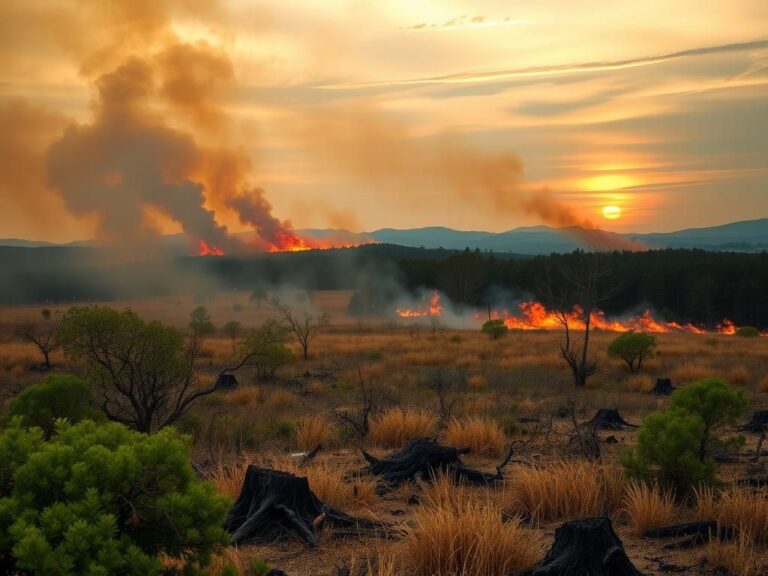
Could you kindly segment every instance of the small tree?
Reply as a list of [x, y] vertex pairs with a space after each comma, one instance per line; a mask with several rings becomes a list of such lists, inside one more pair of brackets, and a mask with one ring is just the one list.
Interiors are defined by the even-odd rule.
[[267, 320], [256, 330], [247, 336], [241, 344], [242, 356], [246, 361], [243, 366], [255, 368], [258, 380], [268, 380], [274, 378], [277, 369], [293, 361], [293, 354], [286, 344], [291, 330], [276, 320]]
[[74, 426], [61, 422], [48, 442], [39, 428], [22, 429], [16, 421], [0, 435], [0, 569], [5, 574], [55, 575], [64, 576], [120, 574], [127, 576], [156, 576], [182, 573], [182, 569], [173, 569], [167, 559], [177, 559], [188, 574], [208, 564], [213, 550], [227, 543], [227, 533], [221, 528], [230, 501], [216, 493], [212, 485], [197, 480], [190, 464], [188, 442], [170, 428], [152, 436], [140, 434], [115, 423], [99, 424], [86, 420]]
[[233, 353], [235, 352], [237, 339], [240, 335], [242, 331], [242, 325], [239, 321], [231, 320], [226, 323], [222, 328], [223, 333], [229, 337], [232, 341], [232, 349]]
[[250, 299], [252, 302], [256, 302], [257, 308], [260, 308], [262, 303], [267, 300], [268, 296], [267, 292], [264, 288], [258, 287], [251, 292]]
[[16, 336], [24, 342], [35, 345], [43, 356], [43, 363], [42, 365], [45, 370], [50, 370], [52, 366], [50, 359], [51, 354], [60, 348], [59, 335], [59, 325], [56, 321], [51, 320], [50, 311], [46, 309], [48, 312], [47, 316], [44, 309], [43, 314], [43, 322], [26, 321], [16, 327]]
[[490, 338], [495, 340], [507, 334], [509, 330], [508, 328], [502, 319], [490, 319], [483, 324], [481, 329], [483, 333], [487, 334]]
[[47, 438], [54, 432], [56, 420], [65, 419], [74, 424], [84, 419], [103, 420], [103, 414], [95, 407], [92, 388], [89, 383], [75, 376], [62, 374], [51, 374], [42, 382], [27, 388], [11, 400], [7, 414], [4, 419], [6, 422], [15, 417], [20, 417], [24, 426], [41, 428]]
[[621, 334], [609, 344], [608, 351], [609, 356], [623, 360], [627, 365], [632, 374], [638, 374], [644, 360], [652, 357], [656, 346], [656, 338], [648, 333], [630, 331]]
[[318, 315], [310, 313], [307, 309], [300, 313], [292, 310], [289, 306], [282, 304], [276, 300], [275, 305], [298, 342], [302, 350], [304, 360], [308, 360], [309, 347], [311, 343], [322, 329], [328, 326], [330, 319], [330, 315], [326, 313], [322, 313]]
[[715, 483], [717, 465], [711, 454], [711, 445], [722, 442], [714, 433], [720, 426], [734, 421], [745, 408], [746, 402], [742, 392], [731, 388], [721, 380], [709, 379], [689, 385], [674, 392], [668, 409], [651, 414], [644, 421], [638, 433], [636, 447], [623, 455], [622, 462], [630, 474], [640, 479], [653, 480], [673, 489], [679, 494], [684, 494], [697, 485]]
[[212, 322], [208, 310], [203, 306], [199, 306], [190, 313], [190, 323], [189, 325], [192, 330], [195, 337], [207, 336], [213, 334], [215, 331], [215, 327]]
[[743, 326], [736, 329], [735, 334], [737, 336], [749, 338], [754, 337], [760, 336], [760, 331], [756, 328], [752, 326]]

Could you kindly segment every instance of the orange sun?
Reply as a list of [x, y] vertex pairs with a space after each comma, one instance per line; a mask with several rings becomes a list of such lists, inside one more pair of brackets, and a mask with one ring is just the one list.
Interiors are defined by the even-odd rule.
[[602, 212], [603, 215], [606, 219], [613, 220], [620, 218], [622, 214], [622, 211], [620, 207], [615, 205], [607, 205], [603, 207]]

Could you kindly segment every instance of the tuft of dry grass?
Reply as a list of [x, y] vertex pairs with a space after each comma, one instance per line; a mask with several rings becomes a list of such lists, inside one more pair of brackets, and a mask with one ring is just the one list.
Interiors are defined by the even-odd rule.
[[632, 482], [627, 487], [623, 506], [623, 510], [635, 535], [642, 536], [647, 530], [672, 524], [676, 516], [675, 498], [671, 491], [661, 489], [653, 485], [645, 483], [638, 483]]
[[296, 394], [289, 390], [282, 388], [275, 388], [269, 391], [269, 392], [264, 400], [264, 404], [266, 408], [274, 410], [280, 410], [289, 409], [295, 407], [298, 402]]
[[751, 381], [752, 377], [751, 373], [745, 366], [741, 365], [737, 365], [730, 369], [728, 373], [727, 378], [730, 384], [743, 386], [747, 384]]
[[251, 409], [265, 402], [265, 395], [262, 388], [254, 386], [241, 386], [227, 393], [226, 398], [227, 402]]
[[768, 375], [767, 375], [762, 378], [758, 384], [758, 390], [759, 392], [768, 393]]
[[423, 410], [412, 408], [393, 408], [376, 417], [371, 419], [369, 430], [369, 439], [374, 445], [386, 448], [399, 448], [409, 440], [413, 438], [430, 436], [434, 434], [437, 427], [437, 420], [434, 415]]
[[327, 446], [331, 440], [335, 437], [335, 429], [328, 419], [321, 415], [313, 415], [302, 418], [297, 425], [295, 432], [298, 450], [309, 451], [320, 445]]
[[519, 575], [531, 568], [543, 553], [541, 541], [516, 520], [503, 522], [500, 510], [486, 503], [470, 500], [453, 502], [449, 505], [421, 506], [415, 514], [413, 524], [405, 529], [403, 544], [411, 572], [414, 576], [451, 575], [474, 576], [496, 576]]
[[654, 385], [654, 382], [651, 376], [644, 374], [637, 374], [631, 376], [626, 379], [626, 383], [629, 390], [633, 392], [644, 393], [650, 392]]
[[713, 371], [711, 367], [700, 363], [688, 362], [684, 362], [673, 369], [670, 376], [674, 384], [683, 384], [701, 380], [713, 376]]
[[209, 478], [218, 492], [228, 497], [234, 502], [238, 497], [242, 488], [247, 468], [249, 463], [244, 459], [236, 463], [227, 465], [220, 463], [209, 473]]
[[625, 479], [622, 469], [617, 466], [603, 465], [591, 462], [580, 461], [551, 463], [538, 467], [518, 466], [514, 467], [506, 484], [502, 498], [510, 511], [526, 516], [533, 524], [560, 519], [570, 519], [609, 514], [618, 509], [622, 502]]
[[444, 432], [444, 440], [448, 445], [458, 447], [468, 447], [475, 454], [490, 456], [501, 456], [504, 451], [505, 438], [504, 433], [499, 424], [491, 419], [474, 416], [459, 420], [457, 419], [451, 421]]
[[724, 570], [731, 576], [754, 576], [757, 566], [754, 547], [747, 532], [740, 531], [736, 539], [729, 542], [713, 539], [707, 544], [704, 550], [704, 555], [708, 562]]
[[696, 511], [700, 518], [716, 520], [719, 527], [731, 529], [748, 535], [753, 544], [768, 545], [768, 495], [764, 490], [754, 491], [744, 487], [733, 487], [718, 493], [710, 488], [701, 489], [696, 491]]

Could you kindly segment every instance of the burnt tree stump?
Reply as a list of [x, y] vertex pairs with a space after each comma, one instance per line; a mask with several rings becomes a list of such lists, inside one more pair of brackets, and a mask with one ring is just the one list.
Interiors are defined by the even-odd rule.
[[768, 410], [760, 410], [753, 413], [751, 420], [738, 428], [739, 430], [752, 432], [756, 433], [760, 433], [768, 429]]
[[654, 387], [650, 393], [658, 396], [665, 395], [670, 395], [677, 388], [672, 384], [671, 379], [667, 378], [658, 378]]
[[599, 408], [592, 419], [583, 424], [595, 430], [627, 430], [639, 428], [638, 426], [625, 421], [617, 409]]
[[530, 572], [528, 576], [644, 576], [634, 566], [627, 556], [622, 543], [614, 531], [610, 519], [605, 516], [566, 522], [555, 530], [555, 540], [551, 548], [541, 563]]
[[474, 485], [488, 485], [503, 480], [502, 470], [511, 457], [511, 448], [505, 460], [497, 469], [496, 474], [487, 473], [467, 467], [460, 459], [460, 455], [470, 452], [465, 448], [460, 449], [440, 445], [436, 440], [429, 438], [416, 438], [411, 440], [401, 449], [383, 459], [378, 459], [363, 451], [363, 456], [370, 465], [362, 471], [378, 476], [389, 486], [395, 486], [408, 481], [422, 480], [429, 482], [439, 473], [445, 473], [455, 480]]
[[218, 377], [215, 383], [215, 388], [218, 390], [222, 390], [226, 391], [235, 389], [239, 387], [239, 384], [234, 374], [221, 373]]
[[249, 465], [240, 495], [225, 520], [225, 528], [231, 535], [231, 543], [237, 545], [253, 541], [264, 541], [269, 542], [294, 537], [304, 541], [312, 547], [316, 546], [315, 532], [324, 521], [349, 533], [357, 533], [361, 530], [381, 527], [378, 523], [369, 520], [354, 518], [319, 500], [310, 489], [307, 478], [295, 476], [289, 473]]

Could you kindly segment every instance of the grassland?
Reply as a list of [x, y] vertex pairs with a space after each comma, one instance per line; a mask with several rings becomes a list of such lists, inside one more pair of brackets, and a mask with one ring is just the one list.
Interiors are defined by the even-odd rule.
[[[551, 543], [554, 529], [565, 519], [610, 514], [632, 560], [645, 574], [663, 574], [663, 564], [685, 567], [690, 574], [714, 574], [718, 564], [733, 574], [758, 575], [768, 569], [768, 493], [735, 485], [735, 481], [762, 471], [762, 464], [726, 464], [721, 468], [724, 490], [703, 492], [689, 502], [677, 502], [666, 494], [628, 481], [617, 461], [621, 452], [634, 442], [634, 432], [601, 433], [616, 438], [616, 444], [601, 443], [602, 460], [593, 463], [580, 458], [569, 439], [573, 424], [562, 415], [574, 410], [577, 420], [588, 419], [598, 407], [618, 408], [627, 421], [640, 423], [645, 415], [666, 405], [668, 399], [647, 394], [657, 377], [670, 377], [677, 386], [708, 376], [720, 376], [748, 394], [750, 411], [768, 408], [768, 338], [739, 338], [721, 335], [659, 334], [657, 355], [634, 377], [619, 360], [609, 359], [605, 349], [615, 333], [595, 332], [592, 345], [601, 367], [585, 389], [575, 389], [559, 354], [557, 332], [513, 332], [495, 341], [474, 330], [452, 330], [423, 321], [348, 318], [345, 313], [349, 292], [317, 292], [313, 296], [314, 307], [332, 314], [332, 323], [312, 344], [307, 362], [299, 359], [281, 369], [274, 381], [258, 382], [254, 374], [239, 373], [240, 388], [205, 397], [178, 425], [193, 438], [193, 454], [222, 493], [235, 498], [249, 462], [304, 474], [319, 498], [352, 513], [390, 522], [394, 538], [349, 538], [340, 540], [323, 533], [316, 551], [292, 543], [227, 549], [215, 563], [236, 563], [246, 574], [253, 561], [262, 560], [293, 575], [334, 574], [339, 565], [372, 566], [372, 574], [518, 574], [534, 563]], [[375, 495], [375, 483], [368, 477], [348, 479], [345, 474], [364, 465], [359, 448], [382, 454], [419, 435], [438, 435], [445, 443], [472, 448], [466, 462], [492, 472], [509, 442], [515, 442], [514, 459], [505, 472], [505, 482], [497, 488], [454, 487], [443, 479], [430, 486], [407, 486], [383, 497]], [[25, 318], [39, 318], [41, 307], [0, 308], [0, 397], [5, 400], [42, 376], [28, 368], [40, 361], [36, 349], [17, 340], [13, 327]], [[716, 516], [739, 533], [735, 540], [689, 551], [661, 551], [659, 542], [642, 538], [643, 530], [671, 522]], [[258, 308], [244, 293], [229, 293], [203, 302], [217, 326], [234, 319], [251, 329], [276, 313], [267, 303]], [[188, 297], [109, 303], [116, 308], [129, 306], [144, 317], [186, 328], [190, 310], [200, 303]], [[210, 382], [232, 354], [232, 340], [218, 333], [206, 340], [199, 364], [205, 381]], [[375, 400], [370, 433], [364, 439], [340, 422], [338, 414], [356, 412], [362, 385]], [[298, 470], [296, 454], [322, 443], [323, 449], [307, 468]], [[73, 368], [57, 353], [52, 360], [62, 370]], [[749, 434], [744, 450], [754, 450], [758, 437]], [[67, 309], [52, 306], [54, 319]], [[419, 505], [408, 504], [413, 495], [419, 495]]]

